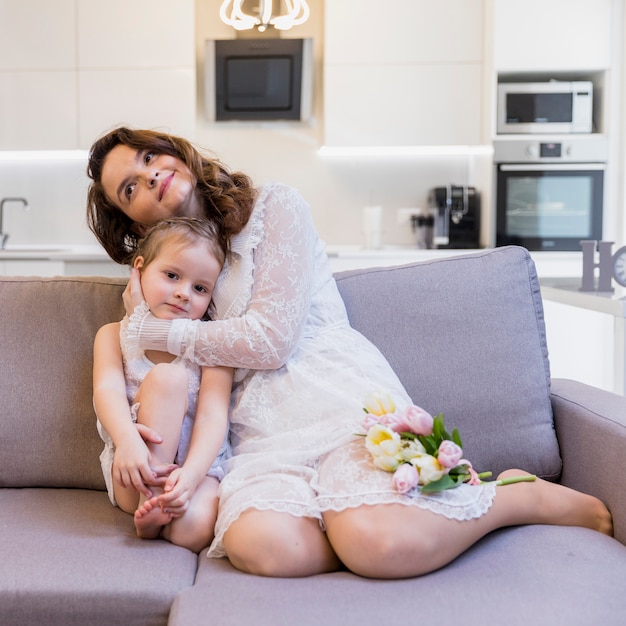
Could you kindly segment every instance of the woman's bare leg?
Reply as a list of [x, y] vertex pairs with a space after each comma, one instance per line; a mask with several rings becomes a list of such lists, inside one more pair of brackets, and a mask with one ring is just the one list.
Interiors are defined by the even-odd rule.
[[[486, 534], [501, 527], [525, 524], [550, 524], [587, 527], [608, 534], [612, 534], [611, 514], [597, 498], [539, 479], [534, 482], [519, 483], [498, 487], [496, 497], [491, 507], [482, 517], [467, 521], [455, 521], [422, 509], [396, 504], [360, 507], [339, 512], [324, 513], [328, 538], [338, 556], [351, 571], [366, 577], [385, 578], [406, 578], [428, 573], [448, 564]], [[519, 470], [508, 470], [501, 477], [527, 473]]]
[[235, 568], [252, 574], [279, 577], [303, 577], [338, 570], [340, 564], [317, 519], [296, 517], [286, 513], [248, 509], [230, 526], [224, 537], [224, 543], [228, 557]]

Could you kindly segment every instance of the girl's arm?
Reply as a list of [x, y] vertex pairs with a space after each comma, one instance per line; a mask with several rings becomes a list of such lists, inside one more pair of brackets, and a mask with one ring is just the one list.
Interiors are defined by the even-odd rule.
[[197, 487], [204, 478], [218, 456], [228, 430], [228, 414], [233, 376], [233, 369], [225, 367], [203, 367], [196, 413], [192, 431], [189, 451], [183, 466], [172, 472], [166, 482], [163, 495], [159, 497], [160, 506], [168, 506], [174, 516], [182, 514]]
[[130, 409], [126, 395], [126, 389], [120, 345], [120, 323], [112, 323], [101, 327], [95, 337], [94, 348], [93, 389], [94, 406], [99, 421], [110, 436], [116, 448], [113, 466], [113, 480], [125, 487], [133, 486], [148, 497], [152, 495], [147, 485], [154, 481], [155, 475], [150, 466], [150, 453], [131, 418]]
[[[202, 365], [223, 365], [233, 367], [256, 369], [274, 369], [282, 366], [295, 350], [308, 314], [311, 296], [315, 250], [317, 237], [308, 206], [298, 192], [286, 186], [276, 186], [263, 198], [264, 206], [263, 223], [259, 233], [260, 240], [254, 251], [254, 282], [248, 306], [242, 316], [208, 322], [177, 320], [173, 323], [157, 319], [150, 315], [141, 323], [140, 338], [142, 347], [166, 350], [171, 353], [180, 354]], [[233, 289], [234, 285], [226, 279], [217, 289]]]

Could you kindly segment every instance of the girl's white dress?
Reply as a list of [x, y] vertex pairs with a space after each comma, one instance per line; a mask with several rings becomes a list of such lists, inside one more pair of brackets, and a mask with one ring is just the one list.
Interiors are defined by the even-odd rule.
[[[128, 317], [124, 317], [120, 323], [120, 341], [126, 386], [126, 394], [131, 410], [131, 419], [136, 422], [139, 403], [135, 402], [139, 388], [148, 372], [154, 367], [154, 363], [149, 360], [138, 344], [137, 332], [133, 330]], [[188, 376], [187, 401], [187, 411], [183, 419], [177, 454], [174, 460], [180, 467], [184, 464], [189, 451], [201, 380], [201, 369], [198, 364], [177, 356], [172, 362], [185, 368]], [[113, 488], [112, 468], [115, 452], [115, 448], [112, 438], [97, 419], [97, 429], [105, 445], [100, 457], [103, 474], [111, 503], [116, 505]], [[227, 433], [217, 457], [207, 473], [208, 476], [212, 476], [221, 481], [224, 476], [224, 465], [231, 453], [229, 438]], [[137, 311], [138, 316], [149, 312], [145, 301]]]
[[[212, 322], [179, 320], [163, 325], [150, 315], [136, 319], [143, 346], [164, 349], [205, 365], [223, 365], [237, 368], [232, 396], [230, 420], [233, 456], [227, 463], [227, 473], [220, 487], [220, 509], [210, 556], [224, 556], [222, 537], [229, 526], [248, 507], [316, 518], [323, 524], [322, 512], [368, 504], [397, 503], [424, 508], [453, 519], [464, 520], [481, 516], [490, 506], [496, 493], [493, 485], [467, 486], [427, 496], [415, 489], [405, 496], [392, 489], [391, 474], [375, 468], [361, 438], [364, 400], [372, 391], [389, 391], [400, 408], [413, 403], [380, 351], [349, 325], [346, 310], [331, 273], [323, 242], [317, 237], [308, 206], [297, 191], [278, 183], [261, 187], [252, 216], [244, 230], [231, 241], [233, 255], [222, 271], [214, 292]], [[393, 304], [378, 302], [372, 293], [372, 308]]]

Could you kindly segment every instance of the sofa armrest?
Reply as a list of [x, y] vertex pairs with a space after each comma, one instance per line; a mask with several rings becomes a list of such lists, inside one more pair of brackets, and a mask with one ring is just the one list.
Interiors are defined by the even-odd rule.
[[626, 414], [626, 398], [573, 380], [553, 379], [551, 385], [551, 397], [556, 431], [563, 463], [561, 483], [599, 498], [607, 505], [613, 516], [615, 538], [626, 545]]

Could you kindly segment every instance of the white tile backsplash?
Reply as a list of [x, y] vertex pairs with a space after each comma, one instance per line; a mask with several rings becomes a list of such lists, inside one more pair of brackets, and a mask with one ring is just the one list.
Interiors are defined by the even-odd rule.
[[3, 231], [10, 234], [8, 243], [13, 245], [38, 244], [95, 244], [96, 240], [86, 226], [85, 213], [87, 184], [86, 169], [86, 160], [51, 161], [45, 160], [0, 162], [0, 199], [7, 197], [25, 197], [29, 204], [29, 210], [25, 211], [19, 203], [5, 203]]

